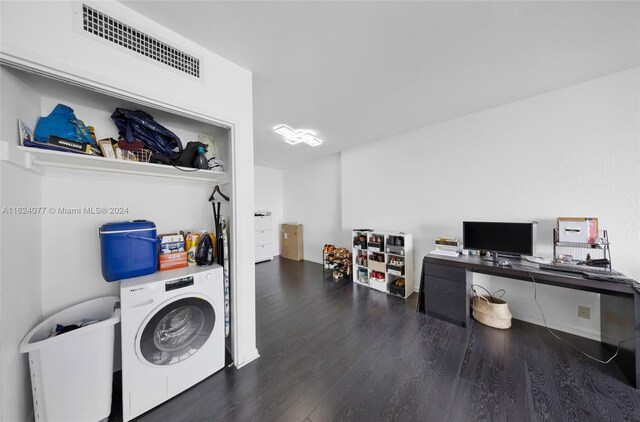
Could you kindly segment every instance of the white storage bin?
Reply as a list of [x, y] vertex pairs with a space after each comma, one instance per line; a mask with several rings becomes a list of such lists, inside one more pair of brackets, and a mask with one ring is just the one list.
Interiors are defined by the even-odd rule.
[[[108, 417], [111, 411], [114, 341], [115, 326], [120, 320], [119, 298], [114, 296], [95, 299], [76, 305], [48, 318], [28, 333], [20, 344], [20, 352], [29, 354], [29, 360], [35, 416], [35, 421], [99, 421]], [[49, 338], [52, 327], [58, 324], [65, 326], [77, 323], [83, 319], [101, 321]]]
[[370, 287], [383, 292], [387, 292], [387, 287], [385, 279], [379, 280], [374, 278], [370, 278]]

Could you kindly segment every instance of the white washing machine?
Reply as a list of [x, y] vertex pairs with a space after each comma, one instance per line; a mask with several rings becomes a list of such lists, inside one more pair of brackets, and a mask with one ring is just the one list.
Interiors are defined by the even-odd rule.
[[225, 358], [223, 269], [218, 264], [207, 267], [191, 266], [121, 281], [121, 321], [123, 421], [128, 421], [160, 404], [213, 374], [224, 367]]

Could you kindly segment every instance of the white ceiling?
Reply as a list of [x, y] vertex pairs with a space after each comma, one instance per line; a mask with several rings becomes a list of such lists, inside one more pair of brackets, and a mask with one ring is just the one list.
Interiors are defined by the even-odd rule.
[[[316, 2], [123, 1], [126, 5], [230, 60], [252, 71], [254, 75], [254, 129], [255, 163], [262, 166], [285, 168], [326, 156], [351, 147], [588, 80], [640, 65], [640, 3], [632, 2]], [[271, 129], [278, 124], [286, 124], [296, 129], [313, 129], [325, 143], [318, 147], [285, 144]]]

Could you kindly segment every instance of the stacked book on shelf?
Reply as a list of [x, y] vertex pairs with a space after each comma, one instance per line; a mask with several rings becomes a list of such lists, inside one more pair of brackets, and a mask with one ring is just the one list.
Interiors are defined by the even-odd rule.
[[461, 252], [462, 246], [457, 238], [440, 237], [435, 240], [435, 246], [436, 250], [443, 250], [455, 252]]
[[462, 246], [459, 241], [455, 238], [444, 237], [440, 237], [435, 240], [435, 248], [430, 254], [454, 257], [458, 256], [462, 250]]

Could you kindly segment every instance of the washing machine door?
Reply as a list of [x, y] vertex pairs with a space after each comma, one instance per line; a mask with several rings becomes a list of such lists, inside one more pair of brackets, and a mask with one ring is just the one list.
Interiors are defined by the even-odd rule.
[[156, 365], [172, 365], [187, 360], [201, 349], [208, 341], [213, 331], [216, 321], [216, 313], [212, 302], [204, 296], [198, 295], [186, 295], [176, 297], [164, 303], [150, 314], [140, 328], [136, 341], [136, 351], [140, 359], [147, 364]]

